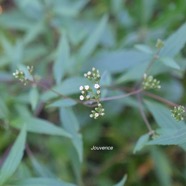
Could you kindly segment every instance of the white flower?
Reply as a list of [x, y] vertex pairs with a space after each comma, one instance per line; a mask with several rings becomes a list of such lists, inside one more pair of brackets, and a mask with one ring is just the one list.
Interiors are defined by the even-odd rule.
[[90, 114], [91, 119], [93, 116], [93, 114]]
[[96, 118], [100, 115], [98, 113], [95, 113], [95, 118]]
[[91, 73], [92, 72], [88, 71], [87, 75], [91, 75]]
[[85, 87], [85, 90], [89, 90], [89, 86], [87, 85], [83, 86]]
[[80, 100], [84, 100], [84, 96], [82, 95], [80, 95]]
[[85, 72], [84, 77], [87, 77], [87, 74]]
[[83, 86], [79, 86], [81, 87], [78, 89], [83, 90], [84, 89]]
[[100, 90], [97, 90], [97, 94], [100, 94], [101, 93]]
[[96, 70], [94, 66], [92, 69], [92, 71], [95, 71]]
[[100, 88], [100, 85], [99, 84], [95, 84], [94, 87], [96, 89]]

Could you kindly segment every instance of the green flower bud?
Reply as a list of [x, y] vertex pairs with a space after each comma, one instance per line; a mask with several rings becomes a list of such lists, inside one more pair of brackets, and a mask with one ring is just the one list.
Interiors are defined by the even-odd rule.
[[157, 39], [156, 46], [155, 44], [156, 48], [160, 49], [164, 47], [164, 43], [161, 39]]
[[171, 110], [172, 116], [173, 117], [178, 121], [180, 121], [184, 120], [184, 116], [185, 110], [184, 106], [178, 105], [180, 106], [176, 106]]
[[143, 89], [147, 90], [152, 89], [160, 89], [161, 88], [160, 83], [161, 82], [156, 79], [152, 77], [154, 76], [147, 76], [147, 74], [144, 74], [144, 78], [142, 83], [143, 87]]

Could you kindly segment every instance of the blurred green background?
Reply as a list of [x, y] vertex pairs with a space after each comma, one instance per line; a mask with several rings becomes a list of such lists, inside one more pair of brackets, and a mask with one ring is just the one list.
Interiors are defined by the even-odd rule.
[[[59, 125], [64, 122], [59, 112], [59, 106], [49, 106], [55, 101], [54, 94], [50, 96], [50, 91], [32, 86], [24, 86], [13, 78], [12, 74], [21, 64], [34, 66], [34, 73], [46, 87], [61, 86], [62, 93], [78, 98], [79, 91], [78, 87], [83, 81], [83, 73], [95, 66], [103, 73], [102, 82], [104, 86], [111, 86], [115, 84], [115, 80], [132, 67], [149, 58], [134, 48], [134, 44], [146, 44], [153, 49], [157, 38], [165, 39], [184, 23], [186, 19], [186, 0], [168, 0], [161, 1], [155, 0], [26, 0], [0, 0], [0, 158], [0, 166], [11, 145], [14, 141], [18, 133], [12, 123], [27, 115], [31, 115]], [[185, 152], [178, 147], [173, 146], [167, 147], [157, 147], [151, 146], [133, 155], [134, 147], [140, 136], [148, 132], [138, 110], [135, 97], [104, 103], [106, 116], [95, 121], [89, 118], [90, 109], [81, 105], [72, 106], [79, 125], [83, 140], [83, 164], [79, 163], [78, 156], [70, 141], [60, 137], [29, 133], [27, 139], [27, 149], [22, 162], [12, 179], [32, 177], [48, 177], [57, 178], [80, 185], [91, 186], [108, 186], [118, 182], [126, 173], [128, 176], [126, 185], [131, 186], [182, 186], [186, 185], [186, 169]], [[158, 75], [165, 87], [158, 95], [182, 104], [186, 99], [184, 92], [186, 83], [185, 73], [182, 74], [182, 80], [175, 78], [181, 74], [172, 72]], [[114, 146], [114, 151], [90, 151], [92, 145], [99, 146]], [[116, 95], [122, 91], [110, 89], [104, 89], [104, 95]], [[178, 62], [186, 59], [186, 47], [181, 52], [177, 58]], [[121, 84], [120, 87], [132, 87], [137, 79]], [[148, 115], [154, 129], [156, 125], [152, 117]]]

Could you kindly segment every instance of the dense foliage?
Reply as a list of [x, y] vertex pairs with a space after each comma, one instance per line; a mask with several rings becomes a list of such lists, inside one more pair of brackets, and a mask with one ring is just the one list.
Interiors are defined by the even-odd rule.
[[0, 185], [19, 186], [119, 186], [127, 185], [134, 186], [169, 186], [174, 185], [179, 186], [186, 185], [185, 151], [186, 147], [185, 101], [186, 57], [185, 45], [186, 41], [186, 18], [185, 14], [186, 10], [185, 1], [129, 0], [0, 0], [0, 159]]

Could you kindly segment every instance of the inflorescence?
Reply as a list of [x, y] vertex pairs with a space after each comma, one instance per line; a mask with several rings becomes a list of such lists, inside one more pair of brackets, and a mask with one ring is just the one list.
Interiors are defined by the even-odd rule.
[[147, 74], [144, 74], [144, 77], [142, 85], [143, 85], [143, 89], [147, 90], [152, 89], [160, 89], [161, 88], [160, 81], [156, 79], [152, 76], [148, 76]]
[[178, 121], [180, 121], [184, 120], [185, 109], [184, 106], [180, 105], [178, 106], [176, 106], [171, 110], [172, 116], [173, 117]]
[[[22, 70], [15, 70], [17, 71], [13, 73], [13, 76], [17, 79], [19, 79], [25, 86], [27, 84], [29, 80], [25, 74]], [[27, 69], [30, 74], [31, 75], [33, 71], [33, 66], [27, 66]]]
[[87, 101], [91, 100], [96, 102], [97, 104], [97, 106], [91, 112], [90, 117], [96, 119], [100, 116], [103, 116], [104, 114], [104, 109], [101, 103], [100, 102], [101, 95], [100, 84], [100, 80], [101, 78], [99, 70], [98, 70], [93, 67], [92, 70], [93, 71], [89, 71], [83, 75], [92, 82], [94, 86], [92, 88], [88, 85], [80, 86], [80, 88], [79, 88], [81, 92], [80, 99], [82, 101]]

